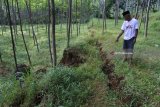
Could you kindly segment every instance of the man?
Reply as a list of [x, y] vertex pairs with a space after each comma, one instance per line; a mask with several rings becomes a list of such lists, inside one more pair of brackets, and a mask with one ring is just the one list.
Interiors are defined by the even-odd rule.
[[123, 49], [125, 54], [124, 59], [124, 61], [129, 61], [129, 63], [131, 63], [133, 54], [134, 45], [135, 45], [138, 34], [138, 30], [139, 26], [138, 24], [138, 20], [134, 18], [132, 18], [129, 11], [126, 11], [121, 14], [123, 15], [125, 20], [122, 25], [121, 30], [122, 30], [120, 34], [118, 36], [116, 42], [118, 42], [120, 37], [124, 34], [124, 38]]

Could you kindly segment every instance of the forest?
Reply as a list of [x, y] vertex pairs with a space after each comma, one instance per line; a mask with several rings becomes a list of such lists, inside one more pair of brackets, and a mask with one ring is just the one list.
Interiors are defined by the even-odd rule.
[[[160, 22], [160, 0], [0, 0], [0, 107], [160, 107]], [[124, 39], [128, 36], [132, 36], [127, 32], [131, 32], [130, 34], [134, 34], [135, 41], [133, 41], [134, 50], [130, 46], [132, 42], [131, 39]], [[131, 28], [134, 23], [135, 28]], [[127, 30], [129, 25], [131, 30]], [[126, 23], [126, 27], [124, 30], [123, 28]], [[132, 51], [128, 51], [127, 49], [132, 49]]]

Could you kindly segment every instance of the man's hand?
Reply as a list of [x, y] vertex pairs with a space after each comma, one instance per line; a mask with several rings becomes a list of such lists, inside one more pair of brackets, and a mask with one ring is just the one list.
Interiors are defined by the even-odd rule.
[[136, 42], [136, 38], [135, 36], [133, 43], [135, 44]]
[[124, 32], [124, 30], [122, 30], [120, 34], [118, 36], [116, 40], [116, 42], [119, 42], [119, 38], [121, 37]]
[[136, 42], [136, 41], [138, 34], [138, 29], [136, 29], [134, 41], [134, 45]]
[[117, 37], [116, 42], [119, 42], [119, 38], [118, 39]]

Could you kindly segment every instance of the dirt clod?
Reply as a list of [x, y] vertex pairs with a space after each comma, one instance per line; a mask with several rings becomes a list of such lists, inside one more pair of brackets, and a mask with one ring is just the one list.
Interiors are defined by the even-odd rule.
[[40, 73], [46, 73], [47, 71], [47, 69], [45, 68], [40, 68], [42, 69], [38, 69], [36, 72], [37, 74]]
[[61, 59], [60, 64], [64, 65], [65, 66], [76, 66], [76, 67], [80, 65], [81, 64], [85, 63], [86, 59], [85, 60], [85, 55], [82, 53], [80, 49], [72, 48], [67, 48], [69, 49], [65, 49], [63, 54], [63, 58]]
[[0, 63], [0, 76], [4, 76], [8, 74], [9, 73], [9, 69], [6, 68], [5, 65], [4, 65]]
[[30, 74], [30, 67], [24, 64], [18, 64], [17, 67], [18, 71], [16, 72], [20, 72], [26, 74]]
[[102, 42], [101, 44], [97, 39], [96, 44], [97, 48], [98, 47], [102, 46]]
[[121, 102], [125, 104], [131, 102], [132, 98], [132, 97], [133, 96], [129, 95], [124, 97], [121, 99]]
[[103, 72], [105, 75], [109, 75], [114, 72], [115, 66], [115, 65], [110, 63], [108, 64], [104, 63], [101, 68]]
[[36, 105], [40, 104], [44, 96], [42, 92], [38, 92], [35, 96], [34, 101], [35, 105]]
[[0, 68], [0, 75], [4, 76], [5, 74], [6, 76], [6, 73], [4, 69]]

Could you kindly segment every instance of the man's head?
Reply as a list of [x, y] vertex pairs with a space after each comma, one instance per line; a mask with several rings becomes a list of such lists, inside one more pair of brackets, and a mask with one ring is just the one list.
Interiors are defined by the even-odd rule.
[[131, 16], [129, 11], [126, 11], [122, 13], [123, 16], [126, 21], [130, 21], [131, 20]]

